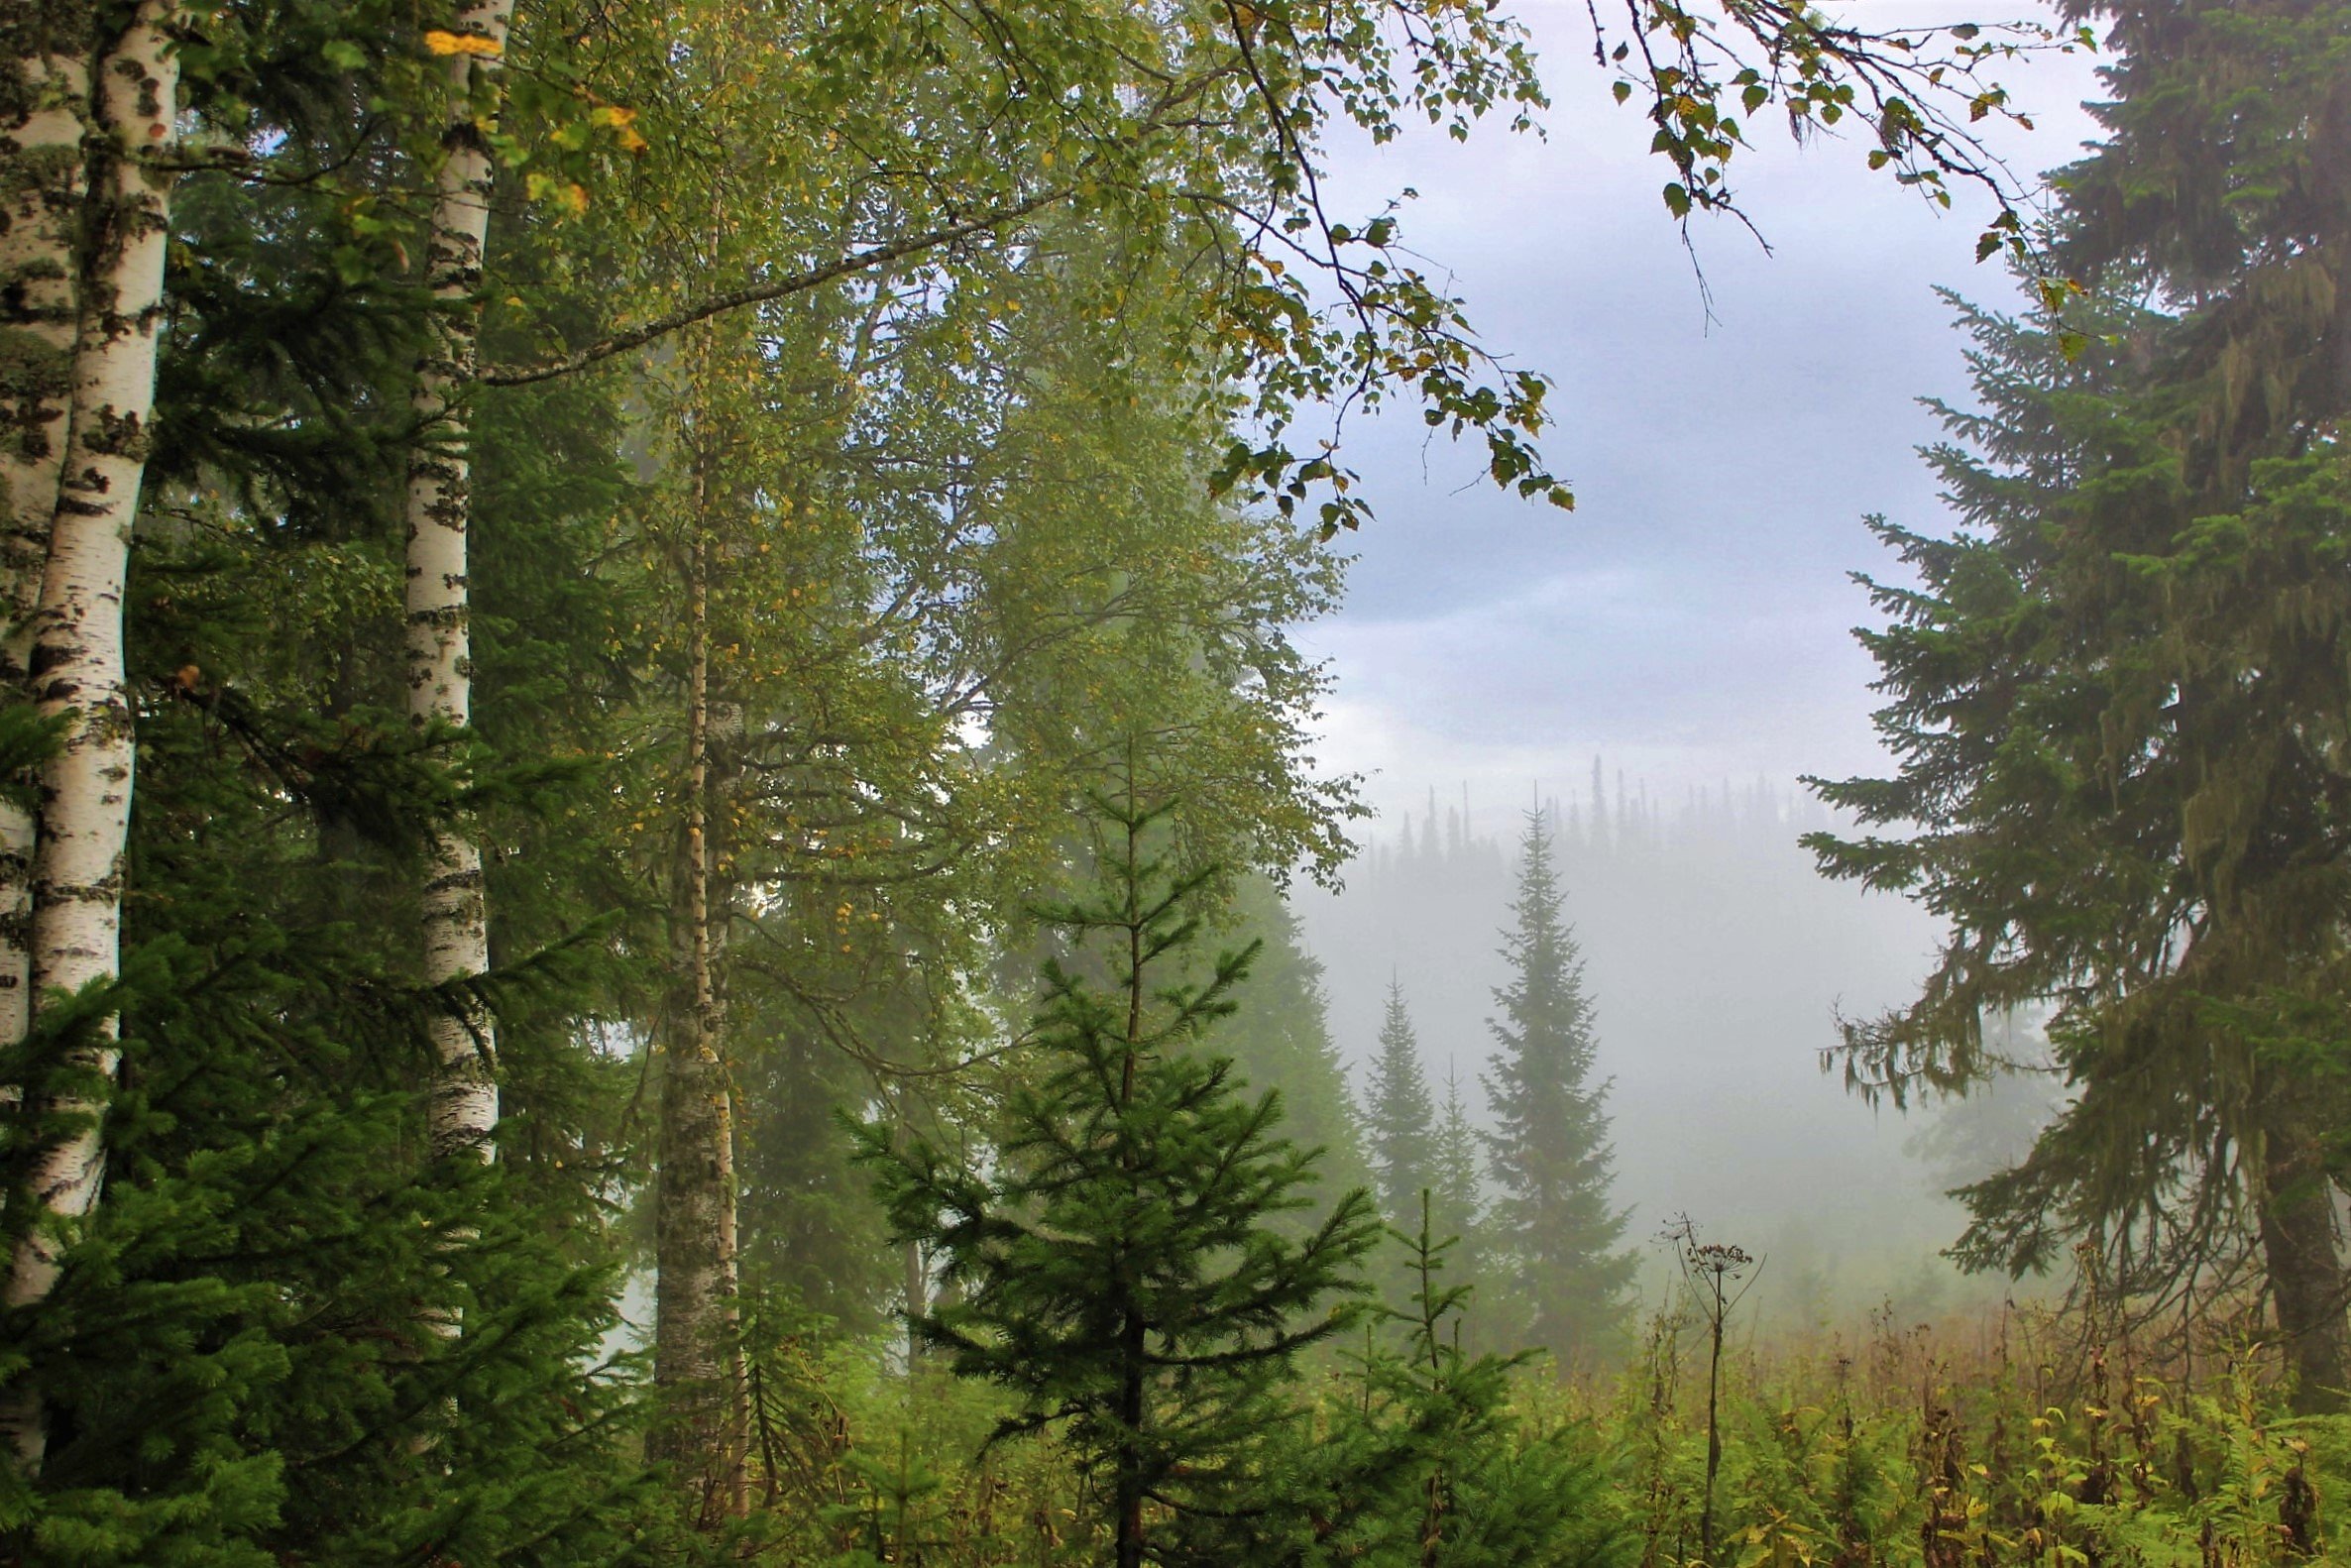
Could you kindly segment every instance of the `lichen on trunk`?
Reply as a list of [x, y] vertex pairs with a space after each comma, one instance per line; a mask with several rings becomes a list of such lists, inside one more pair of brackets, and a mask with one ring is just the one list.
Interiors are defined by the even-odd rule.
[[2317, 1140], [2297, 1126], [2272, 1130], [2265, 1139], [2258, 1211], [2261, 1246], [2286, 1366], [2294, 1378], [2294, 1407], [2299, 1414], [2334, 1413], [2346, 1408], [2346, 1384], [2351, 1381], [2351, 1280], [2346, 1280], [2334, 1194]]

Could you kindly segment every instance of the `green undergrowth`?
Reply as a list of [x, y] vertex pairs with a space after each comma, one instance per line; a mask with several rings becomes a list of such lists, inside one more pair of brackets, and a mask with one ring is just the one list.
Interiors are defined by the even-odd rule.
[[[1263, 1549], [1270, 1564], [1521, 1564], [1533, 1568], [2240, 1568], [2351, 1561], [2351, 1416], [2290, 1416], [2260, 1350], [2212, 1348], [2184, 1367], [2141, 1353], [2126, 1336], [2087, 1337], [2073, 1318], [2012, 1310], [1926, 1328], [1879, 1314], [1863, 1331], [1735, 1344], [1723, 1367], [1715, 1563], [1700, 1550], [1707, 1439], [1705, 1346], [1687, 1319], [1658, 1316], [1628, 1365], [1572, 1378], [1539, 1361], [1514, 1366], [1496, 1421], [1478, 1426], [1480, 1475], [1458, 1464], [1435, 1483], [1448, 1501], [1430, 1510], [1429, 1470], [1408, 1474], [1376, 1507], [1410, 1518], [1336, 1517], [1315, 1497], [1288, 1497], [1302, 1527]], [[937, 1568], [1051, 1567], [1107, 1560], [1103, 1502], [1051, 1436], [988, 1441], [1005, 1407], [999, 1395], [920, 1361], [909, 1376], [902, 1339], [840, 1342], [814, 1330], [772, 1336], [757, 1355], [750, 1511], [725, 1551], [731, 1560], [840, 1568], [922, 1563]], [[1329, 1355], [1310, 1378], [1309, 1414], [1286, 1452], [1265, 1456], [1269, 1486], [1326, 1487], [1340, 1455], [1393, 1439], [1405, 1419], [1392, 1372], [1367, 1371], [1360, 1350]], [[1479, 1546], [1480, 1519], [1515, 1518], [1543, 1497], [1563, 1501], [1541, 1534]]]
[[[2232, 1568], [2350, 1560], [2351, 1532], [2340, 1519], [2351, 1481], [2351, 1416], [2287, 1416], [2266, 1356], [2250, 1343], [2182, 1365], [2155, 1361], [2122, 1335], [2085, 1336], [2075, 1317], [2006, 1311], [1949, 1324], [1905, 1327], [1881, 1313], [1864, 1333], [1741, 1347], [1725, 1361], [1715, 1568]], [[1524, 1402], [1594, 1427], [1619, 1469], [1618, 1499], [1642, 1568], [1686, 1568], [1700, 1561], [1706, 1438], [1704, 1351], [1684, 1319], [1655, 1319], [1634, 1364], [1613, 1380], [1528, 1385]]]

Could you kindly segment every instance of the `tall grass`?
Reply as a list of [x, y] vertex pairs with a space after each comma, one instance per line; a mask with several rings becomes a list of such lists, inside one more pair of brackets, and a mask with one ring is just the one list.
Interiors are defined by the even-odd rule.
[[[1515, 1395], [1525, 1444], [1569, 1439], [1608, 1467], [1612, 1479], [1574, 1568], [2244, 1568], [2351, 1561], [2351, 1417], [2290, 1417], [2274, 1375], [2275, 1354], [2241, 1323], [2206, 1328], [2195, 1343], [2127, 1331], [2118, 1314], [2013, 1306], [1920, 1326], [1884, 1308], [1847, 1331], [1756, 1337], [1735, 1318], [1719, 1370], [1711, 1365], [1712, 1326], [1695, 1310], [1659, 1312], [1622, 1367], [1568, 1376], [1537, 1368], [1521, 1373]], [[1048, 1438], [985, 1446], [999, 1408], [994, 1395], [880, 1346], [782, 1336], [763, 1348], [756, 1490], [764, 1503], [723, 1555], [735, 1562], [866, 1568], [884, 1563], [955, 1568], [1057, 1567], [1104, 1560], [1100, 1501]], [[1721, 1446], [1712, 1562], [1705, 1553], [1709, 1375], [1714, 1372]], [[1315, 1383], [1334, 1426], [1363, 1383], [1336, 1357]], [[1298, 1561], [1340, 1568], [1333, 1551]]]
[[2286, 1416], [2267, 1353], [2251, 1335], [2209, 1346], [2201, 1359], [2151, 1355], [2116, 1324], [2089, 1312], [2008, 1308], [1978, 1318], [1909, 1326], [1880, 1311], [1862, 1331], [1738, 1346], [1722, 1368], [1723, 1456], [1714, 1561], [1705, 1560], [1707, 1324], [1684, 1311], [1654, 1317], [1634, 1363], [1617, 1378], [1530, 1383], [1522, 1397], [1590, 1426], [1622, 1468], [1621, 1500], [1631, 1560], [1644, 1568], [2242, 1568], [2351, 1559], [2351, 1530], [2331, 1518], [2351, 1483], [2351, 1419]]

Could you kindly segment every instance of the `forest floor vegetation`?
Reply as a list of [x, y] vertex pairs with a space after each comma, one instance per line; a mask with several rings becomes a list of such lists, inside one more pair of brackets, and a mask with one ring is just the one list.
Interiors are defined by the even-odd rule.
[[[2012, 1305], [1924, 1324], [1903, 1323], [1888, 1307], [1849, 1327], [1735, 1335], [1722, 1369], [1716, 1568], [2246, 1568], [2345, 1561], [2344, 1498], [2351, 1493], [2351, 1416], [2289, 1416], [2271, 1350], [2216, 1325], [2183, 1356], [2180, 1335], [2125, 1330], [2092, 1311]], [[1099, 1561], [1101, 1509], [1050, 1437], [987, 1445], [1002, 1397], [923, 1361], [908, 1376], [902, 1338], [834, 1344], [783, 1335], [761, 1354], [760, 1500], [738, 1544], [757, 1562], [991, 1568]], [[1704, 1324], [1693, 1311], [1654, 1313], [1636, 1353], [1615, 1368], [1566, 1373], [1547, 1361], [1513, 1369], [1507, 1444], [1513, 1458], [1564, 1447], [1601, 1485], [1580, 1491], [1595, 1513], [1544, 1556], [1492, 1559], [1476, 1550], [1474, 1516], [1396, 1562], [1592, 1563], [1630, 1568], [1699, 1568], [1707, 1443]], [[1317, 1446], [1338, 1445], [1367, 1405], [1361, 1356], [1332, 1353], [1316, 1371], [1313, 1421]], [[1299, 1562], [1389, 1562], [1387, 1553], [1308, 1547]]]

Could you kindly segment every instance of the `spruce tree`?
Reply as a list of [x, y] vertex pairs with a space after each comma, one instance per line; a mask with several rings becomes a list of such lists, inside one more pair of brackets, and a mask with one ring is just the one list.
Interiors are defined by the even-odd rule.
[[2103, 100], [2088, 106], [2104, 133], [2085, 158], [2063, 171], [2056, 258], [2071, 274], [2131, 290], [2181, 314], [2182, 330], [2165, 348], [2160, 375], [2188, 443], [2186, 469], [2199, 484], [2242, 488], [2259, 459], [2293, 450], [2351, 405], [2351, 291], [2339, 286], [2351, 246], [2351, 204], [2345, 200], [2340, 149], [2351, 114], [2351, 14], [2341, 0], [2250, 0], [2221, 7], [2184, 0], [2070, 0], [2069, 13], [2107, 24]]
[[1445, 1086], [1445, 1098], [1431, 1141], [1429, 1184], [1433, 1218], [1439, 1235], [1459, 1237], [1461, 1249], [1455, 1262], [1465, 1275], [1474, 1276], [1484, 1253], [1482, 1227], [1484, 1203], [1480, 1174], [1479, 1137], [1469, 1120], [1461, 1098], [1457, 1076], [1449, 1064]]
[[2164, 366], [2187, 324], [2103, 292], [2077, 302], [2059, 331], [1968, 310], [1982, 412], [1945, 414], [1959, 439], [1931, 455], [1967, 527], [1950, 538], [1878, 521], [1872, 526], [1906, 564], [1905, 582], [1870, 586], [1888, 624], [1864, 635], [1889, 699], [1876, 722], [1901, 766], [1893, 778], [1815, 782], [1824, 798], [1890, 836], [1810, 835], [1825, 871], [1911, 893], [1949, 922], [1953, 934], [1916, 1001], [1847, 1032], [1847, 1082], [1892, 1098], [1959, 1092], [1997, 1068], [1984, 1030], [2004, 1011], [2055, 1002], [2047, 1031], [2070, 1097], [2024, 1161], [1961, 1191], [1972, 1219], [1955, 1251], [1964, 1265], [2021, 1274], [2062, 1266], [2086, 1241], [2125, 1297], [2169, 1292], [2257, 1247], [2305, 1408], [2339, 1404], [2351, 1357], [2333, 1192], [2344, 1114], [2337, 1028], [2351, 883], [2340, 856], [2314, 853], [2337, 815], [2351, 599], [2330, 569], [2351, 533], [2351, 468], [2334, 448], [2261, 461], [2233, 503], [2197, 480]]
[[2351, 218], [2340, 158], [2351, 98], [2351, 9], [2338, 0], [2213, 6], [2175, 0], [2073, 0], [2071, 16], [2109, 24], [2099, 141], [2059, 178], [2051, 246], [2062, 269], [2092, 285], [2049, 331], [1964, 308], [1977, 407], [1943, 411], [1953, 439], [1929, 454], [1963, 526], [1956, 534], [1874, 524], [1906, 566], [1903, 583], [1872, 587], [1888, 624], [1864, 636], [1890, 701], [1877, 718], [1899, 773], [1822, 786], [1881, 837], [1814, 837], [1830, 873], [1907, 890], [1949, 922], [1954, 935], [1916, 1002], [1847, 1034], [1850, 1078], [1870, 1092], [1960, 1091], [1988, 1070], [1984, 1030], [2010, 1008], [2051, 1003], [2050, 1041], [2070, 1083], [2066, 1106], [2024, 1159], [1963, 1190], [1973, 1219], [1958, 1250], [1972, 1266], [2026, 1272], [2063, 1264], [2086, 1242], [2123, 1295], [2166, 1296], [2256, 1252], [2303, 1409], [2340, 1408], [2351, 1377], [2351, 1277], [2342, 1254], [2344, 931], [2351, 886], [2335, 844], [2342, 804], [2347, 607], [2335, 563], [2351, 537], [2351, 478], [2338, 433], [2351, 399]]
[[1499, 1046], [1485, 1082], [1497, 1125], [1485, 1140], [1498, 1192], [1488, 1232], [1518, 1295], [1531, 1342], [1564, 1354], [1588, 1351], [1622, 1322], [1635, 1260], [1620, 1248], [1627, 1215], [1611, 1204], [1612, 1157], [1605, 1101], [1609, 1083], [1593, 1079], [1596, 1055], [1593, 1008], [1585, 992], [1580, 954], [1564, 916], [1548, 827], [1541, 812], [1529, 812], [1521, 843], [1513, 926], [1502, 950], [1514, 974], [1495, 995], [1504, 1016], [1488, 1021]]
[[1622, 1514], [1609, 1504], [1610, 1473], [1581, 1423], [1526, 1420], [1514, 1407], [1512, 1374], [1532, 1353], [1475, 1355], [1463, 1350], [1462, 1318], [1474, 1293], [1452, 1241], [1439, 1227], [1425, 1194], [1410, 1225], [1394, 1230], [1405, 1263], [1401, 1302], [1383, 1305], [1380, 1314], [1402, 1332], [1366, 1345], [1344, 1398], [1332, 1401], [1325, 1438], [1296, 1464], [1298, 1491], [1315, 1498], [1312, 1538], [1295, 1555], [1258, 1560], [1366, 1568], [1518, 1568], [1529, 1563], [1596, 1568], [1622, 1559]]
[[1437, 1127], [1417, 1042], [1399, 983], [1392, 980], [1373, 1067], [1367, 1114], [1369, 1146], [1383, 1204], [1391, 1223], [1402, 1225], [1419, 1208], [1421, 1193], [1435, 1184]]
[[1232, 1058], [1239, 1075], [1255, 1088], [1280, 1093], [1288, 1137], [1322, 1151], [1320, 1200], [1287, 1222], [1291, 1234], [1320, 1220], [1328, 1204], [1354, 1188], [1375, 1186], [1375, 1170], [1336, 1045], [1328, 1029], [1321, 963], [1304, 948], [1296, 921], [1278, 886], [1268, 875], [1254, 874], [1241, 878], [1224, 917], [1261, 944], [1248, 974], [1231, 996], [1237, 1012], [1218, 1034], [1218, 1050]]
[[1109, 1507], [1105, 1524], [1115, 1565], [1218, 1559], [1185, 1543], [1211, 1535], [1224, 1551], [1248, 1518], [1280, 1513], [1251, 1459], [1297, 1414], [1287, 1382], [1296, 1352], [1344, 1328], [1379, 1225], [1367, 1192], [1349, 1192], [1303, 1240], [1287, 1239], [1273, 1222], [1311, 1203], [1318, 1154], [1282, 1138], [1279, 1095], [1246, 1093], [1229, 1061], [1206, 1050], [1201, 1036], [1226, 1013], [1255, 949], [1220, 954], [1202, 983], [1174, 979], [1201, 930], [1194, 908], [1208, 877], [1176, 875], [1147, 843], [1166, 811], [1102, 803], [1101, 889], [1052, 915], [1075, 951], [1067, 963], [1048, 961], [1034, 1030], [1033, 1072], [1010, 1086], [994, 1151], [979, 1169], [933, 1141], [872, 1123], [859, 1136], [899, 1240], [918, 1242], [942, 1265], [942, 1298], [912, 1326], [959, 1374], [1003, 1387], [1017, 1403], [998, 1436], [1054, 1429]]

